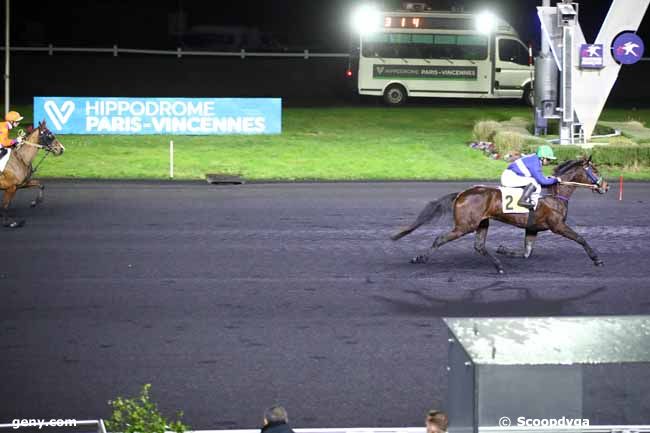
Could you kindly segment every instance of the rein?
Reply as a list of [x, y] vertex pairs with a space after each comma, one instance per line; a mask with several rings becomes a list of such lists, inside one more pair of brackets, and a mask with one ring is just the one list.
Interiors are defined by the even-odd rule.
[[[589, 168], [586, 171], [589, 177], [593, 182], [593, 184], [589, 184], [585, 183], [569, 181], [560, 181], [559, 184], [564, 185], [578, 187], [586, 188], [592, 190], [599, 189], [601, 184], [602, 178], [598, 178], [593, 174]], [[570, 198], [555, 193], [554, 197], [560, 200], [564, 201], [568, 204]]]
[[31, 172], [29, 177], [30, 179], [37, 170], [44, 160], [50, 153], [51, 152], [46, 152], [41, 158], [37, 164], [35, 165], [37, 166], [32, 167]]
[[29, 141], [24, 140], [19, 144], [23, 145], [24, 144], [41, 149], [46, 149], [45, 153], [34, 167], [32, 164], [25, 164], [30, 168], [30, 172], [22, 184], [27, 183], [33, 176], [44, 160], [50, 153], [49, 148], [38, 143], [29, 142]]
[[23, 140], [20, 144], [25, 144], [42, 149], [46, 148], [46, 146], [44, 146], [38, 143], [34, 143]]
[[566, 181], [561, 181], [560, 184], [572, 186], [588, 188], [589, 189], [594, 189], [598, 188], [598, 186], [593, 184], [589, 184], [576, 182]]

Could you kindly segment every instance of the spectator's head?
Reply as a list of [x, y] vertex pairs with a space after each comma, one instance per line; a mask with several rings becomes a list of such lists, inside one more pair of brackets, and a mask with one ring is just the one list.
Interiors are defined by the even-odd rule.
[[284, 423], [288, 423], [288, 416], [286, 411], [283, 407], [278, 405], [275, 405], [265, 410], [264, 415], [264, 425], [273, 424]]
[[427, 433], [445, 433], [448, 428], [448, 417], [446, 413], [441, 411], [435, 410], [431, 410], [427, 413], [426, 420], [426, 425]]

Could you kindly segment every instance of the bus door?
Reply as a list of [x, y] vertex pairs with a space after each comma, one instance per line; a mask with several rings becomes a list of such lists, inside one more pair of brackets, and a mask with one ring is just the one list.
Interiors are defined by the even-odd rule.
[[523, 90], [522, 85], [531, 79], [531, 70], [528, 63], [529, 61], [528, 48], [519, 40], [512, 37], [497, 37], [497, 50], [495, 62], [495, 76], [494, 93], [496, 97], [509, 98], [520, 98], [523, 94]]

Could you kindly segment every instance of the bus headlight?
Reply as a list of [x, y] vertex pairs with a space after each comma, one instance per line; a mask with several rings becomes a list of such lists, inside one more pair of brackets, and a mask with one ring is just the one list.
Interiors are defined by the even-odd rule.
[[497, 20], [495, 15], [486, 11], [476, 15], [475, 22], [476, 30], [484, 34], [488, 34], [493, 32], [496, 27], [496, 22]]
[[364, 35], [377, 31], [379, 29], [381, 16], [380, 11], [375, 7], [371, 5], [364, 5], [356, 9], [352, 16], [352, 23], [353, 27], [359, 34]]

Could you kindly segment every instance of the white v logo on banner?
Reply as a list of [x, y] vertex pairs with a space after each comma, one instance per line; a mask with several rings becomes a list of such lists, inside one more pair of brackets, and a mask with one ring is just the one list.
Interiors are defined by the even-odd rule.
[[65, 101], [59, 108], [54, 101], [49, 100], [44, 103], [44, 109], [57, 130], [61, 130], [72, 114], [75, 108], [74, 102], [70, 101]]

